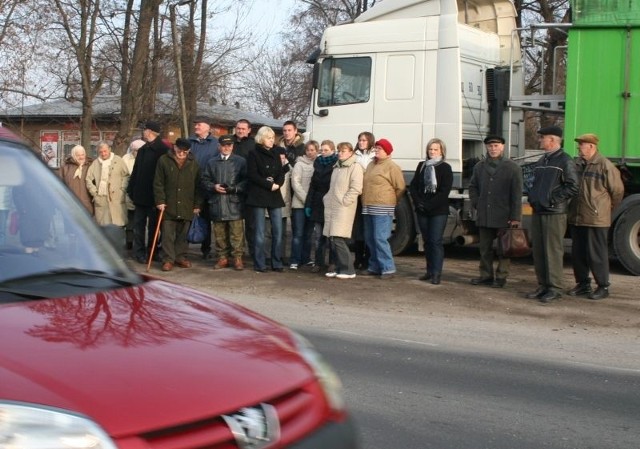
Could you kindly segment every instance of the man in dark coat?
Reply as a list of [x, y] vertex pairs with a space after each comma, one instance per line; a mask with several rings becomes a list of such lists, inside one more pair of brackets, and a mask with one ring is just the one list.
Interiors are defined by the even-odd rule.
[[229, 259], [231, 256], [234, 269], [239, 270], [244, 269], [242, 258], [244, 246], [243, 211], [244, 195], [247, 182], [247, 167], [246, 160], [242, 157], [232, 153], [234, 141], [232, 134], [219, 137], [220, 154], [211, 160], [203, 170], [202, 183], [208, 198], [210, 214], [214, 224], [215, 245], [217, 261], [213, 269], [220, 269], [229, 266]]
[[[191, 148], [190, 150], [202, 171], [210, 161], [219, 155], [218, 141], [211, 131], [211, 118], [204, 116], [198, 116], [193, 120], [194, 128], [194, 134], [189, 137]], [[205, 236], [201, 246], [201, 252], [204, 260], [211, 258], [211, 217], [209, 212], [208, 203], [204, 203], [201, 215], [209, 224], [205, 227]]]
[[202, 201], [200, 181], [200, 170], [196, 159], [190, 152], [190, 141], [183, 138], [178, 138], [172, 151], [162, 156], [157, 163], [153, 186], [153, 190], [157, 209], [164, 210], [162, 223], [163, 243], [162, 271], [170, 271], [174, 265], [184, 268], [191, 268], [191, 262], [186, 258], [188, 251], [187, 234], [194, 214], [200, 213]]
[[[236, 122], [235, 129], [233, 149], [233, 154], [242, 157], [246, 160], [250, 152], [254, 150], [256, 143], [254, 138], [250, 135], [251, 131], [251, 123], [246, 119], [241, 119]], [[255, 233], [255, 227], [253, 219], [253, 212], [251, 207], [245, 204], [243, 216], [244, 220], [244, 233], [249, 253], [253, 258], [253, 252], [254, 248], [253, 237]]]
[[296, 123], [290, 120], [284, 122], [282, 129], [283, 136], [280, 140], [279, 145], [285, 149], [286, 157], [292, 168], [295, 164], [296, 158], [305, 154], [304, 145], [304, 138], [298, 131]]
[[534, 166], [534, 181], [529, 193], [529, 202], [533, 210], [531, 234], [533, 256], [538, 288], [525, 296], [530, 299], [538, 299], [542, 304], [561, 298], [563, 289], [563, 272], [564, 238], [566, 230], [569, 201], [577, 195], [579, 188], [579, 181], [575, 162], [562, 148], [562, 129], [554, 125], [538, 130], [540, 146], [546, 152]]
[[[127, 193], [131, 199], [135, 207], [133, 221], [133, 239], [132, 246], [133, 256], [136, 261], [143, 264], [147, 263], [149, 253], [157, 223], [157, 212], [153, 195], [153, 183], [157, 161], [171, 149], [163, 142], [160, 136], [161, 130], [160, 123], [153, 121], [148, 121], [143, 126], [142, 136], [146, 142], [138, 151], [127, 189]], [[147, 238], [145, 242], [145, 233]]]
[[510, 266], [510, 259], [497, 254], [498, 264], [494, 274], [493, 264], [494, 260], [493, 242], [497, 236], [498, 231], [502, 228], [519, 226], [521, 221], [523, 178], [520, 166], [504, 155], [505, 140], [501, 136], [491, 135], [486, 137], [484, 141], [487, 151], [487, 158], [477, 163], [474, 167], [469, 187], [469, 195], [472, 206], [477, 210], [476, 224], [479, 231], [480, 277], [471, 279], [471, 285], [488, 285], [501, 288], [505, 286]]

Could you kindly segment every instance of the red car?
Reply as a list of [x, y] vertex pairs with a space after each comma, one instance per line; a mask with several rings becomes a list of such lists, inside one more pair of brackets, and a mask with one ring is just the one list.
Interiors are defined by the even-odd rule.
[[0, 447], [26, 449], [62, 448], [85, 449], [154, 449], [357, 448], [356, 433], [343, 405], [339, 379], [303, 337], [247, 309], [181, 286], [141, 276], [132, 272], [74, 196], [30, 150], [0, 132], [0, 209], [3, 232], [0, 236]]

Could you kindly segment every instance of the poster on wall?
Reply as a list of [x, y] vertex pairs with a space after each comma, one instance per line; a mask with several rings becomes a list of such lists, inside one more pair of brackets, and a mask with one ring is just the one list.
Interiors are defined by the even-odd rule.
[[52, 168], [59, 168], [60, 165], [59, 150], [58, 144], [59, 140], [59, 135], [57, 131], [41, 131], [41, 156], [48, 166]]

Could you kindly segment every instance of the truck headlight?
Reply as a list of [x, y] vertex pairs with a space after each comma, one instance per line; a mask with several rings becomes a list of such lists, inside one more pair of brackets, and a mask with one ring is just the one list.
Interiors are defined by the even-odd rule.
[[88, 418], [62, 410], [27, 404], [0, 402], [0, 447], [4, 449], [45, 449], [49, 448], [68, 449], [117, 449], [107, 434], [96, 424]]
[[323, 389], [331, 408], [337, 411], [343, 411], [345, 406], [342, 390], [342, 385], [339, 378], [333, 369], [307, 339], [298, 333], [293, 332], [296, 347], [307, 363], [311, 366]]

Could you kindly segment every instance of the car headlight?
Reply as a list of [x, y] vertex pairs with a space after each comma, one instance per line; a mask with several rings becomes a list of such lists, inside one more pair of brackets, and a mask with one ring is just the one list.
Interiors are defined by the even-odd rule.
[[312, 368], [322, 387], [326, 396], [330, 406], [333, 410], [340, 411], [344, 410], [345, 405], [342, 390], [342, 385], [340, 379], [333, 369], [307, 339], [298, 333], [293, 332], [294, 339], [298, 350], [305, 360]]
[[117, 449], [107, 434], [96, 424], [88, 418], [62, 410], [32, 405], [4, 402], [0, 402], [0, 447], [4, 449]]

